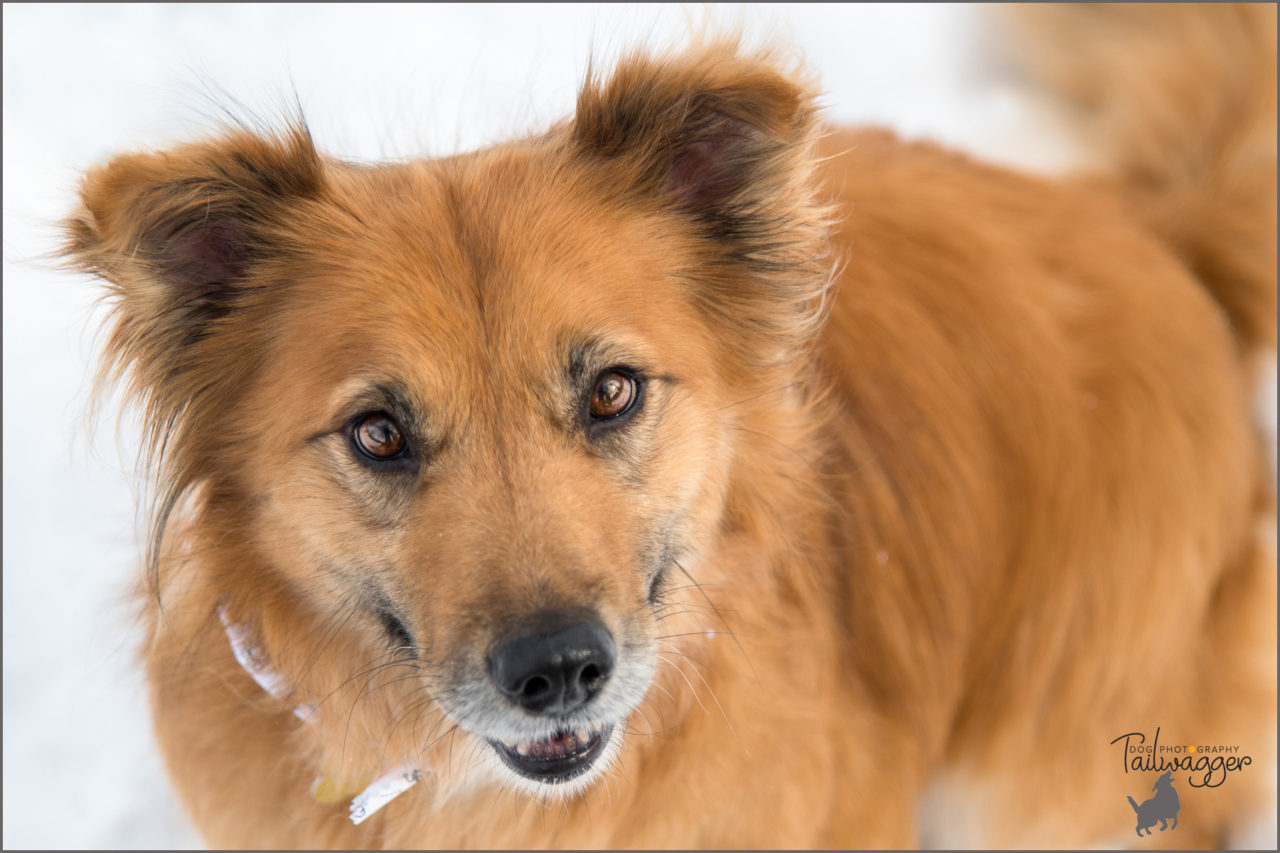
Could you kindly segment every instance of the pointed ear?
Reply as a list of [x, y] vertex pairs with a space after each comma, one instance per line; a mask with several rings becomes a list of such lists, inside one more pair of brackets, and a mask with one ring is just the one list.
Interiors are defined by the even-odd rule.
[[808, 336], [817, 328], [822, 298], [829, 278], [827, 228], [830, 210], [817, 198], [814, 151], [819, 130], [815, 92], [811, 80], [770, 53], [744, 54], [732, 40], [709, 43], [676, 56], [629, 55], [606, 81], [590, 76], [580, 93], [571, 134], [580, 155], [606, 169], [609, 190], [678, 215], [704, 240], [703, 272], [732, 265], [741, 274], [732, 280], [708, 275], [696, 295], [701, 305], [724, 319], [738, 320], [757, 332], [773, 330], [785, 346]]
[[262, 274], [286, 249], [299, 204], [322, 191], [322, 165], [305, 128], [300, 122], [279, 136], [263, 136], [238, 128], [213, 139], [160, 152], [121, 155], [87, 173], [80, 184], [80, 206], [64, 223], [66, 240], [61, 250], [69, 265], [106, 280], [111, 314], [97, 385], [99, 393], [111, 382], [127, 378], [126, 398], [141, 409], [144, 433], [143, 457], [156, 479], [152, 535], [148, 551], [149, 580], [158, 595], [158, 563], [167, 520], [187, 489], [213, 470], [210, 462], [235, 441], [224, 420], [262, 355], [263, 322], [234, 322], [271, 277]]
[[626, 165], [633, 190], [663, 194], [674, 206], [696, 215], [713, 216], [728, 206], [761, 199], [762, 192], [786, 181], [786, 172], [802, 167], [816, 127], [814, 96], [806, 80], [796, 71], [783, 71], [778, 60], [768, 55], [742, 55], [734, 42], [715, 42], [674, 57], [631, 55], [623, 60], [606, 82], [591, 75], [579, 95], [572, 136], [584, 150]]
[[[146, 456], [155, 461], [168, 443], [179, 448], [167, 464], [169, 506], [219, 439], [214, 423], [228, 408], [261, 352], [262, 322], [235, 322], [271, 286], [263, 271], [287, 252], [300, 203], [321, 192], [322, 166], [305, 129], [299, 126], [275, 138], [240, 130], [163, 152], [121, 155], [86, 174], [80, 188], [81, 206], [63, 223], [67, 238], [62, 251], [70, 265], [106, 280], [111, 314], [97, 388], [127, 377], [127, 396], [142, 407], [147, 437]], [[167, 437], [174, 431], [187, 430], [194, 439], [170, 443]]]
[[80, 190], [81, 207], [64, 223], [67, 239], [62, 252], [75, 266], [108, 281], [117, 300], [116, 341], [123, 332], [134, 347], [158, 348], [170, 352], [210, 332], [210, 324], [231, 311], [247, 287], [257, 264], [271, 256], [279, 223], [292, 204], [319, 191], [322, 173], [319, 160], [306, 129], [298, 125], [279, 137], [264, 137], [241, 129], [217, 138], [160, 153], [124, 154], [85, 174]]

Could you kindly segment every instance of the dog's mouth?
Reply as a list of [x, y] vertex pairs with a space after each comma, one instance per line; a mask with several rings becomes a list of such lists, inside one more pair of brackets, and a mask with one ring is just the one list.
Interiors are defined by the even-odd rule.
[[597, 730], [562, 731], [542, 740], [513, 743], [494, 740], [488, 741], [506, 765], [523, 777], [546, 784], [559, 784], [570, 780], [588, 771], [604, 751], [613, 734], [613, 725]]

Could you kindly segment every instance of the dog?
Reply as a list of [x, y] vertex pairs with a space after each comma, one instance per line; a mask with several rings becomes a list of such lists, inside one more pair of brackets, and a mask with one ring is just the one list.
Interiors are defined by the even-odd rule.
[[[1152, 834], [1151, 829], [1159, 820], [1161, 832], [1170, 828], [1177, 829], [1177, 816], [1180, 806], [1178, 795], [1173, 786], [1172, 771], [1167, 771], [1161, 775], [1153, 786], [1154, 796], [1146, 800], [1140, 806], [1131, 796], [1127, 798], [1137, 817], [1136, 834], [1140, 836]], [[1171, 828], [1168, 822], [1171, 818], [1173, 823]]]
[[589, 72], [572, 116], [541, 135], [441, 159], [368, 165], [320, 155], [301, 121], [275, 131], [243, 126], [160, 152], [123, 154], [85, 173], [64, 250], [73, 265], [106, 281], [111, 309], [100, 381], [123, 386], [144, 418], [155, 505], [141, 595], [155, 728], [174, 784], [195, 824], [215, 847], [745, 847], [1086, 846], [1128, 836], [1114, 736], [1150, 723], [1198, 740], [1246, 744], [1258, 763], [1186, 808], [1177, 843], [1214, 847], [1273, 807], [1276, 625], [1273, 479], [1251, 405], [1253, 367], [1275, 344], [1275, 9], [1255, 7], [1017, 9], [1029, 76], [1076, 111], [1103, 170], [1051, 181], [985, 165], [932, 144], [822, 124], [814, 76], [786, 52], [708, 35], [682, 51], [629, 53], [610, 73]]

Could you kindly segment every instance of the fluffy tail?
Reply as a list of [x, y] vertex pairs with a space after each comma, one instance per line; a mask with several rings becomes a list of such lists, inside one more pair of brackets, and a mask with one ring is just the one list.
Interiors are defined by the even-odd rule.
[[1224, 308], [1246, 352], [1274, 347], [1276, 340], [1277, 119], [1276, 6], [1271, 5], [1021, 4], [1006, 8], [1014, 26], [1020, 62], [1037, 80], [1075, 108], [1091, 148], [1101, 150], [1111, 173], [1146, 223], [1184, 259]]
[[1139, 805], [1131, 796], [1127, 796], [1128, 801], [1136, 813], [1139, 811]]

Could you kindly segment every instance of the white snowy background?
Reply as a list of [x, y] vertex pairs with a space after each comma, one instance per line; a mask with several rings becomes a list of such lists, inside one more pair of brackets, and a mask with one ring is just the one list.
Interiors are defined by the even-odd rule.
[[[57, 221], [72, 208], [77, 172], [118, 152], [188, 139], [211, 127], [216, 102], [233, 99], [270, 116], [296, 96], [323, 151], [354, 159], [444, 154], [542, 128], [570, 111], [590, 53], [605, 61], [641, 38], [666, 45], [705, 13], [703, 7], [592, 5], [8, 5], [3, 8], [3, 839], [4, 848], [167, 848], [200, 846], [167, 784], [150, 732], [145, 688], [136, 661], [137, 636], [127, 598], [140, 560], [134, 477], [135, 430], [108, 406], [91, 432], [87, 411], [99, 311], [93, 281], [57, 270], [46, 256], [58, 244]], [[1072, 154], [1052, 116], [1025, 96], [993, 60], [986, 11], [968, 6], [766, 4], [711, 9], [714, 18], [798, 44], [822, 76], [831, 120], [885, 124], [910, 137], [931, 137], [1011, 165], [1054, 171], [1072, 163]], [[1275, 373], [1260, 391], [1260, 412], [1274, 424]]]

